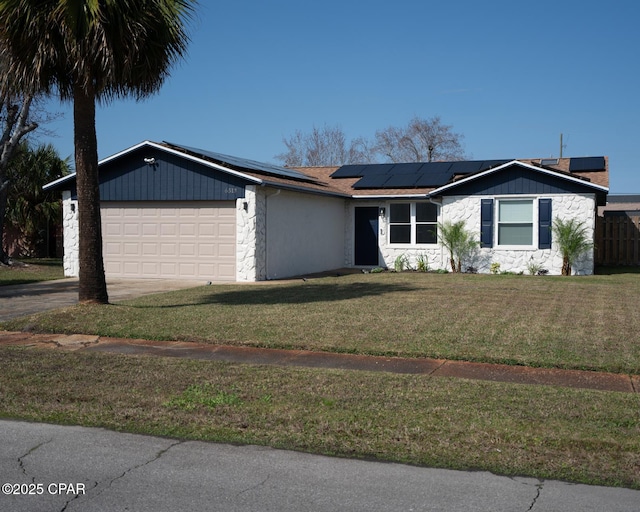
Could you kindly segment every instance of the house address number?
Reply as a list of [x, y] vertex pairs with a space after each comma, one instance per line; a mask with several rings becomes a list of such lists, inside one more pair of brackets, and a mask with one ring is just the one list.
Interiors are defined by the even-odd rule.
[[236, 194], [238, 190], [237, 187], [229, 187], [225, 188], [225, 194]]

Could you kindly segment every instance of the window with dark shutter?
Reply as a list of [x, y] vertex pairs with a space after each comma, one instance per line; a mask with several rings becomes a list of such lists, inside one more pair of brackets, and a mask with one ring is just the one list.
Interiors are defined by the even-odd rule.
[[481, 199], [481, 247], [489, 248], [493, 246], [493, 199]]
[[539, 226], [538, 241], [539, 241], [538, 245], [539, 249], [550, 249], [552, 241], [552, 206], [550, 198], [540, 198], [538, 205]]

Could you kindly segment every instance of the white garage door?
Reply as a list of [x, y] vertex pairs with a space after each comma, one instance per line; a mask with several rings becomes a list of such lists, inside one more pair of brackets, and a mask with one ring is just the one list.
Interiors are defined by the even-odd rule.
[[235, 281], [235, 245], [236, 237], [235, 204], [232, 200], [211, 202], [187, 202], [183, 203], [167, 202], [102, 202], [101, 207], [105, 273], [109, 277], [193, 279]]

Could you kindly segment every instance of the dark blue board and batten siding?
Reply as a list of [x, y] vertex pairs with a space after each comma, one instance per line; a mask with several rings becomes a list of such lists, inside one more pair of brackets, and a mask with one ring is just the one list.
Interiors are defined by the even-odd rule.
[[[244, 197], [247, 181], [241, 178], [153, 148], [144, 148], [100, 165], [100, 196], [102, 201], [228, 201]], [[151, 164], [145, 163], [144, 158], [154, 158], [155, 162]]]
[[491, 195], [495, 196], [502, 195], [538, 195], [572, 193], [594, 193], [593, 189], [588, 188], [587, 182], [584, 187], [579, 183], [552, 176], [514, 165], [501, 171], [459, 185], [443, 193], [443, 195]]

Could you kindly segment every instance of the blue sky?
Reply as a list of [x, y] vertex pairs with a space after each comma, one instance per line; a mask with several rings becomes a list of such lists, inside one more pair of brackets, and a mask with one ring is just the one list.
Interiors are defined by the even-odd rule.
[[[266, 162], [276, 162], [275, 155], [284, 151], [283, 138], [316, 126], [340, 126], [349, 138], [373, 138], [377, 129], [406, 125], [412, 117], [437, 117], [463, 135], [464, 149], [471, 159], [558, 157], [562, 132], [565, 156], [610, 156], [610, 193], [640, 193], [640, 170], [635, 153], [639, 141], [640, 97], [640, 3], [633, 0], [575, 0], [497, 1], [327, 0], [312, 3], [292, 0], [215, 2], [200, 0], [187, 59], [175, 67], [160, 93], [142, 102], [119, 100], [98, 108], [97, 121], [99, 155], [101, 159], [145, 140], [173, 142]], [[56, 135], [39, 139], [54, 144], [62, 157], [73, 155], [73, 130], [71, 106], [53, 100], [48, 109], [65, 115], [45, 127]]]

